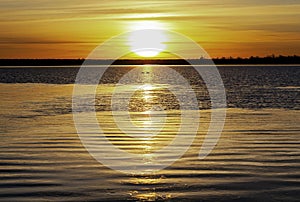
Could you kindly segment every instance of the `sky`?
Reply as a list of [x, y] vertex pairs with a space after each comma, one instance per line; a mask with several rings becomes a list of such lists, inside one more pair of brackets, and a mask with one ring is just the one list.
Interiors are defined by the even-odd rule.
[[[91, 51], [102, 43], [117, 35], [134, 30], [158, 28], [173, 31], [185, 35], [195, 41], [206, 50], [211, 57], [241, 57], [274, 55], [300, 55], [300, 0], [203, 0], [191, 1], [161, 0], [129, 0], [125, 1], [107, 0], [84, 0], [0, 0], [0, 58], [86, 58]], [[126, 40], [120, 43], [120, 48], [126, 45]], [[191, 52], [194, 50], [186, 50]]]

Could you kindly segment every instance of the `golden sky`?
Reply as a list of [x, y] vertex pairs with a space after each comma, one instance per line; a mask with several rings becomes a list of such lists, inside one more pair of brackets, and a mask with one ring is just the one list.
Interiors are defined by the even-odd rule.
[[[203, 47], [211, 57], [234, 56], [247, 57], [253, 55], [263, 56], [272, 54], [293, 55], [300, 55], [300, 0], [209, 0], [187, 1], [165, 0], [132, 0], [122, 1], [110, 0], [106, 1], [90, 0], [0, 0], [0, 58], [85, 58], [93, 49], [106, 40], [116, 35], [129, 31], [142, 28], [160, 28], [178, 32], [191, 38]], [[120, 42], [121, 48], [127, 42]]]

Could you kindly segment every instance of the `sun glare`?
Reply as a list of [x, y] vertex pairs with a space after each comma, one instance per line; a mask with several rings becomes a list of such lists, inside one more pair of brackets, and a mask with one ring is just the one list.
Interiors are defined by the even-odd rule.
[[166, 45], [165, 42], [167, 41], [167, 37], [163, 29], [162, 28], [162, 24], [156, 22], [152, 22], [144, 21], [146, 22], [141, 22], [137, 23], [132, 27], [134, 31], [129, 35], [129, 37], [128, 41], [132, 52], [142, 57], [154, 57], [158, 55], [158, 54], [166, 49]]

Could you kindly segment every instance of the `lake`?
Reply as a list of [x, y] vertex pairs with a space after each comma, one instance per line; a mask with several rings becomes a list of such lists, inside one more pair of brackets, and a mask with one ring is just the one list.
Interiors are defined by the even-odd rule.
[[[300, 66], [269, 65], [265, 66], [254, 65], [218, 66], [226, 93], [227, 103], [227, 112], [224, 129], [217, 144], [209, 155], [203, 159], [199, 159], [199, 151], [208, 130], [212, 113], [210, 96], [203, 80], [191, 66], [170, 66], [171, 71], [159, 65], [145, 65], [129, 66], [111, 66], [102, 77], [96, 90], [95, 103], [87, 101], [83, 103], [86, 111], [77, 113], [91, 113], [90, 109], [94, 109], [99, 123], [107, 139], [116, 147], [129, 153], [144, 156], [149, 166], [155, 157], [154, 152], [168, 145], [178, 133], [182, 114], [186, 112], [194, 120], [187, 122], [187, 127], [192, 127], [195, 121], [201, 123], [190, 146], [180, 159], [163, 169], [152, 172], [124, 173], [110, 168], [95, 160], [82, 143], [74, 125], [72, 109], [72, 95], [78, 67], [0, 67], [0, 93], [1, 97], [0, 124], [1, 139], [0, 146], [0, 201], [167, 201], [299, 201], [300, 194]], [[117, 116], [124, 117], [123, 113], [115, 116], [112, 112], [112, 108], [119, 112], [129, 111], [130, 119], [136, 128], [129, 128], [133, 134], [142, 135], [140, 139], [127, 136], [115, 122]], [[198, 102], [197, 109], [184, 111], [174, 93], [182, 94], [193, 91]], [[116, 107], [112, 106], [112, 96], [117, 84], [123, 78], [124, 82], [121, 86], [122, 97], [114, 103]], [[179, 75], [183, 82], [187, 81], [191, 87], [188, 92], [180, 88]], [[97, 143], [100, 133], [96, 131], [89, 134]], [[183, 150], [184, 145], [179, 144], [174, 148], [175, 153]], [[120, 159], [120, 165], [126, 167], [130, 162]], [[122, 104], [126, 97], [129, 103], [125, 111]], [[193, 101], [185, 96], [183, 102], [188, 105]], [[92, 73], [86, 77], [91, 79], [96, 75]], [[200, 114], [199, 120], [194, 118], [195, 113]], [[188, 132], [186, 138], [193, 138]], [[148, 134], [156, 132], [154, 137]], [[83, 98], [89, 94], [82, 93]], [[123, 77], [130, 72], [130, 76]]]

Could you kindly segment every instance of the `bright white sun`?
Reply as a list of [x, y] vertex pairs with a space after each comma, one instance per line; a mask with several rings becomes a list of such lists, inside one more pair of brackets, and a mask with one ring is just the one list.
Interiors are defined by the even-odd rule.
[[154, 26], [155, 24], [151, 24], [150, 23], [148, 27], [146, 22], [141, 27], [137, 26], [135, 31], [134, 31], [130, 33], [128, 41], [130, 46], [131, 51], [140, 56], [145, 57], [153, 57], [158, 55], [158, 54], [166, 49], [166, 44], [164, 43], [168, 40], [167, 39], [165, 32], [161, 29], [160, 30], [160, 26]]

